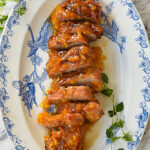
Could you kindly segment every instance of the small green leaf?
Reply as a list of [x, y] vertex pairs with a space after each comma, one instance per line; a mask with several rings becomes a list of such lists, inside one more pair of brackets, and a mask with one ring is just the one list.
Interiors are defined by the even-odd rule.
[[120, 148], [117, 150], [124, 150], [124, 148]]
[[26, 10], [26, 7], [22, 7], [24, 8], [21, 8], [17, 10], [14, 11], [18, 13], [22, 16], [25, 12]]
[[111, 125], [106, 131], [106, 134], [108, 138], [109, 138], [113, 137], [113, 132], [114, 128], [121, 127], [119, 126], [123, 126], [124, 122], [125, 121], [120, 120], [119, 122], [116, 122]]
[[112, 140], [111, 141], [112, 143], [122, 138], [120, 137], [114, 137], [110, 139]]
[[0, 33], [2, 33], [2, 32], [4, 28], [5, 27], [0, 27]]
[[121, 103], [119, 103], [116, 107], [116, 111], [119, 112], [123, 111], [124, 109], [124, 105], [122, 101]]
[[121, 138], [124, 139], [126, 141], [131, 142], [129, 141], [133, 141], [132, 136], [130, 133], [125, 133], [123, 137]]
[[112, 138], [113, 136], [112, 130], [111, 129], [107, 129], [106, 132], [106, 134], [108, 138]]
[[3, 6], [7, 3], [3, 0], [1, 0], [0, 5], [1, 8]]
[[124, 121], [123, 120], [119, 120], [118, 125], [118, 126], [122, 128], [124, 124]]
[[118, 123], [116, 122], [112, 124], [112, 125], [107, 129], [111, 131], [116, 127], [118, 127]]
[[114, 111], [108, 111], [109, 116], [112, 117], [116, 115], [116, 112]]
[[103, 94], [109, 97], [112, 95], [113, 91], [112, 89], [108, 88], [104, 89], [100, 92]]
[[101, 74], [103, 82], [105, 83], [109, 83], [109, 79], [107, 75], [108, 74], [102, 73], [102, 76]]
[[[124, 105], [123, 102], [119, 103], [116, 107], [113, 108], [113, 110], [110, 111], [108, 111], [109, 116], [112, 117], [115, 116], [117, 114], [117, 112], [120, 112], [124, 110]], [[115, 110], [117, 110], [115, 111]], [[118, 111], [116, 112], [116, 111]]]
[[0, 17], [0, 23], [3, 24], [3, 22], [7, 20], [7, 18], [9, 17], [4, 15]]
[[106, 131], [106, 134], [108, 138], [109, 138], [113, 137], [113, 133], [112, 132], [115, 127], [116, 127], [116, 123], [112, 124]]

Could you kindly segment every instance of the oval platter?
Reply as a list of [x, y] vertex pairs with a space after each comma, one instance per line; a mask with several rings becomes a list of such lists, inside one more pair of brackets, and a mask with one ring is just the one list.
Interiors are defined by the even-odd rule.
[[[48, 132], [43, 128], [37, 124], [36, 120], [37, 114], [42, 110], [39, 106], [45, 91], [48, 87], [51, 81], [48, 77], [45, 68], [48, 57], [48, 41], [49, 37], [52, 33], [49, 17], [51, 12], [62, 0], [32, 0], [30, 1], [20, 0], [18, 4], [12, 10], [5, 26], [5, 29], [1, 38], [0, 49], [0, 107], [2, 111], [2, 116], [8, 135], [13, 143], [14, 149], [19, 150], [44, 150], [43, 136]], [[110, 79], [109, 87], [113, 88], [115, 95], [115, 104], [123, 100], [125, 108], [123, 112], [120, 116], [125, 122], [125, 130], [129, 131], [133, 136], [133, 141], [126, 143], [120, 140], [113, 144], [113, 149], [115, 150], [121, 147], [127, 150], [136, 150], [141, 140], [148, 121], [150, 105], [150, 54], [147, 36], [141, 20], [133, 4], [130, 0], [97, 0], [102, 7], [101, 23], [104, 30], [104, 36], [93, 44], [101, 46], [103, 53], [107, 58], [105, 61], [105, 71], [108, 75]], [[92, 127], [92, 132], [88, 132], [85, 139], [85, 150], [110, 150], [110, 142], [106, 135], [106, 130], [111, 124], [111, 119], [108, 115], [107, 111], [112, 109], [112, 104], [110, 99], [100, 94], [96, 95], [105, 111], [105, 116]], [[27, 9], [24, 15], [20, 16], [15, 10], [22, 7], [26, 7]], [[115, 134], [119, 134], [120, 130], [118, 129]]]

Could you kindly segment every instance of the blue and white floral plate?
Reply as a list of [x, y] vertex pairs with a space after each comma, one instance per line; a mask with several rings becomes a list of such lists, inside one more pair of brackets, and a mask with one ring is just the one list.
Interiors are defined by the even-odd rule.
[[[8, 134], [13, 143], [16, 150], [44, 150], [43, 136], [47, 134], [46, 130], [36, 123], [36, 116], [42, 110], [37, 106], [41, 101], [45, 91], [51, 81], [47, 76], [45, 68], [48, 57], [47, 53], [48, 49], [47, 47], [49, 37], [52, 33], [48, 18], [51, 12], [61, 0], [36, 0], [28, 1], [20, 0], [18, 5], [13, 9], [6, 24], [4, 32], [1, 39], [0, 48], [0, 105], [3, 115], [3, 119]], [[100, 45], [107, 59], [105, 62], [105, 72], [110, 76], [110, 83], [109, 87], [113, 88], [115, 92], [115, 102], [123, 101], [125, 105], [125, 109], [123, 114], [120, 117], [125, 120], [125, 130], [130, 131], [135, 141], [126, 143], [120, 140], [112, 145], [114, 150], [121, 147], [127, 150], [132, 150], [136, 149], [140, 142], [147, 124], [150, 106], [150, 55], [149, 46], [146, 33], [141, 20], [134, 6], [130, 0], [98, 0], [102, 6], [102, 25], [105, 33], [101, 40], [98, 40], [95, 44]], [[99, 94], [97, 96], [105, 111], [105, 116], [91, 129], [93, 130], [86, 135], [85, 144], [85, 149], [92, 150], [110, 150], [110, 141], [106, 137], [105, 131], [111, 124], [111, 120], [106, 112], [112, 108], [111, 99]], [[22, 17], [15, 10], [20, 7], [25, 7], [28, 9]], [[118, 129], [115, 134], [120, 134], [120, 130]]]

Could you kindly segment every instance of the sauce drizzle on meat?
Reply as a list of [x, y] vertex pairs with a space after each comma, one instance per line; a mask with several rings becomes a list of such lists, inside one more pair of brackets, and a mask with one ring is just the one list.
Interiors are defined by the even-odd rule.
[[48, 45], [50, 50], [49, 55], [50, 58], [47, 63], [46, 68], [48, 76], [53, 79], [53, 81], [50, 87], [47, 91], [47, 96], [45, 96], [41, 104], [43, 111], [37, 115], [37, 122], [49, 130], [48, 136], [44, 137], [45, 145], [45, 150], [83, 150], [84, 140], [85, 134], [90, 125], [98, 121], [104, 114], [103, 109], [94, 95], [96, 93], [102, 91], [103, 83], [101, 75], [104, 68], [103, 61], [104, 57], [100, 48], [96, 46], [92, 47], [89, 46], [89, 42], [95, 41], [100, 38], [103, 34], [103, 29], [100, 27], [99, 22], [101, 14], [101, 7], [98, 3], [93, 0], [67, 0], [62, 3], [58, 5], [51, 15], [51, 21], [53, 25], [53, 35], [49, 38]]

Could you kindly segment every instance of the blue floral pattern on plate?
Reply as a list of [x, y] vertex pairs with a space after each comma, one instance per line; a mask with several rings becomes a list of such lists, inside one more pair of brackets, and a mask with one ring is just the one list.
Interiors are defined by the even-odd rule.
[[116, 3], [112, 2], [110, 4], [105, 6], [105, 14], [102, 10], [102, 17], [103, 23], [101, 25], [103, 28], [104, 32], [104, 36], [105, 36], [111, 40], [113, 42], [119, 46], [120, 50], [121, 54], [122, 53], [124, 49], [124, 45], [126, 42], [126, 36], [121, 36], [119, 40], [119, 34], [118, 36], [119, 30], [119, 28], [116, 23], [115, 20], [109, 21], [109, 17], [112, 12], [113, 7], [114, 9], [114, 4]]
[[7, 133], [12, 141], [15, 143], [15, 149], [18, 150], [29, 150], [23, 146], [22, 145], [22, 140], [19, 139], [16, 135], [12, 134], [12, 130], [15, 125], [16, 124], [12, 123], [12, 121], [7, 117], [3, 117], [3, 122], [4, 120], [5, 127], [7, 131]]
[[128, 149], [131, 150], [136, 149], [138, 145], [143, 134], [143, 129], [144, 131], [146, 123], [148, 120], [148, 114], [147, 103], [145, 102], [150, 102], [150, 89], [149, 85], [150, 73], [150, 60], [149, 58], [145, 56], [145, 51], [144, 49], [148, 47], [148, 44], [145, 32], [141, 23], [139, 20], [139, 17], [137, 12], [133, 4], [130, 0], [119, 0], [122, 5], [123, 3], [123, 6], [128, 7], [128, 11], [127, 15], [134, 21], [135, 21], [135, 24], [133, 28], [137, 31], [139, 31], [139, 34], [137, 38], [135, 38], [135, 41], [140, 45], [141, 49], [138, 54], [139, 54], [139, 57], [143, 59], [142, 60], [139, 66], [146, 75], [143, 78], [144, 82], [148, 85], [143, 89], [141, 91], [143, 94], [144, 101], [141, 101], [139, 105], [139, 106], [142, 110], [142, 112], [138, 115], [135, 116], [135, 117], [137, 120], [138, 126], [138, 130], [135, 131], [135, 134], [136, 140], [135, 140], [132, 142], [128, 142]]
[[18, 4], [14, 7], [14, 11], [12, 15], [8, 20], [7, 27], [7, 33], [6, 35], [2, 35], [2, 40], [0, 46], [0, 86], [1, 84], [0, 93], [0, 107], [4, 116], [3, 119], [5, 126], [7, 132], [10, 138], [13, 142], [15, 146], [14, 148], [17, 150], [30, 150], [25, 147], [21, 145], [23, 145], [23, 141], [18, 138], [15, 134], [13, 134], [12, 130], [15, 124], [7, 117], [6, 117], [9, 112], [8, 108], [6, 107], [5, 106], [5, 102], [10, 99], [9, 98], [6, 88], [7, 86], [7, 81], [6, 76], [9, 72], [9, 71], [5, 63], [8, 61], [7, 54], [5, 54], [7, 50], [9, 50], [11, 47], [9, 40], [10, 37], [13, 36], [13, 26], [20, 24], [19, 20], [20, 16], [19, 15], [15, 10], [19, 8], [24, 7], [26, 6], [26, 2], [23, 0], [19, 0]]
[[122, 5], [124, 6], [128, 6], [128, 10], [127, 15], [128, 16], [132, 19], [136, 21], [139, 20], [139, 17], [132, 2], [129, 0], [119, 0]]
[[28, 42], [28, 45], [30, 49], [28, 56], [28, 59], [29, 57], [34, 69], [30, 75], [25, 75], [23, 79], [23, 81], [13, 81], [12, 85], [17, 89], [19, 90], [19, 92], [18, 96], [22, 96], [22, 100], [27, 108], [30, 116], [31, 116], [30, 111], [30, 109], [31, 111], [34, 103], [37, 106], [35, 94], [36, 89], [35, 88], [35, 83], [36, 85], [37, 83], [45, 95], [46, 94], [44, 86], [42, 84], [47, 78], [47, 74], [45, 69], [43, 69], [43, 72], [41, 76], [37, 73], [37, 67], [41, 65], [42, 59], [37, 53], [37, 51], [41, 48], [42, 51], [47, 52], [48, 48], [48, 40], [52, 32], [51, 33], [50, 27], [49, 20], [47, 20], [42, 27], [38, 37], [39, 38], [35, 39], [31, 28], [29, 24], [28, 27], [28, 31], [30, 32], [31, 38], [32, 40]]

